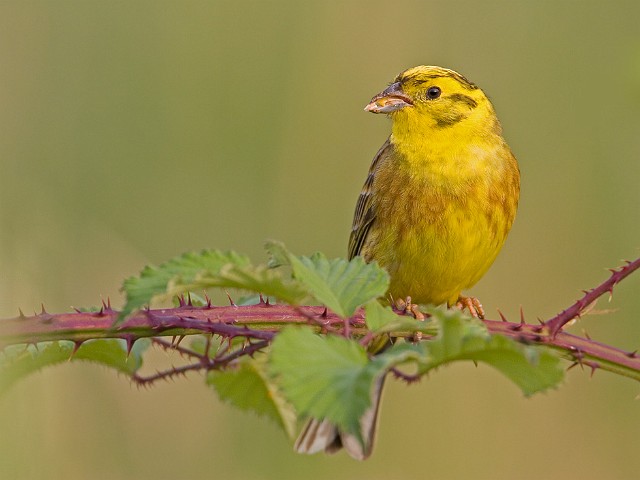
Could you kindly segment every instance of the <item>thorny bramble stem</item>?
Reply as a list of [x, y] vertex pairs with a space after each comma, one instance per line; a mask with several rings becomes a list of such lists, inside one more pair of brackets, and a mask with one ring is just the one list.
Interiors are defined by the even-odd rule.
[[584, 296], [572, 305], [554, 317], [545, 322], [551, 336], [555, 336], [567, 323], [579, 316], [599, 297], [608, 292], [612, 294], [614, 286], [622, 280], [640, 267], [640, 257], [633, 262], [629, 262], [624, 266], [617, 269], [611, 269], [612, 274], [607, 280], [598, 286], [586, 292]]
[[[26, 317], [21, 311], [17, 318], [0, 320], [0, 348], [13, 344], [34, 344], [47, 341], [68, 340], [75, 342], [77, 348], [86, 340], [104, 338], [126, 339], [129, 352], [137, 339], [151, 337], [156, 345], [168, 350], [174, 350], [188, 358], [196, 359], [197, 363], [175, 367], [148, 377], [132, 376], [135, 382], [143, 386], [159, 379], [168, 379], [191, 371], [220, 369], [240, 357], [253, 354], [268, 347], [278, 331], [285, 326], [298, 324], [313, 327], [320, 333], [344, 334], [343, 326], [348, 325], [348, 330], [365, 348], [375, 337], [366, 327], [363, 309], [358, 310], [350, 319], [343, 319], [321, 306], [292, 306], [262, 302], [256, 305], [215, 307], [209, 302], [202, 308], [181, 299], [179, 308], [142, 310], [133, 314], [117, 327], [112, 327], [119, 315], [107, 301], [98, 312], [91, 313], [78, 311], [73, 313], [51, 314], [42, 309], [41, 313]], [[612, 275], [600, 285], [589, 291], [578, 301], [556, 316], [540, 324], [526, 324], [523, 317], [517, 322], [510, 322], [500, 313], [501, 320], [483, 320], [490, 333], [504, 335], [525, 343], [543, 345], [557, 350], [574, 365], [588, 366], [592, 371], [602, 369], [640, 380], [640, 355], [561, 331], [569, 321], [577, 317], [600, 296], [611, 291], [615, 285], [640, 267], [640, 258], [618, 269], [612, 270]], [[204, 334], [208, 340], [204, 354], [179, 346], [180, 341], [185, 335]], [[211, 334], [219, 336], [224, 342], [213, 357], [209, 353]], [[239, 337], [245, 340], [244, 346], [232, 348], [232, 340]], [[407, 337], [407, 332], [390, 332], [391, 337]], [[408, 381], [411, 377], [399, 371], [392, 372]], [[158, 337], [177, 337], [178, 341], [169, 342]]]

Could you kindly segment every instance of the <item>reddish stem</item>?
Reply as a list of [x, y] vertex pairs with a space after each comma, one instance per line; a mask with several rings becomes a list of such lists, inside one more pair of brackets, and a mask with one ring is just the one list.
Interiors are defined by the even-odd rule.
[[612, 275], [600, 285], [586, 292], [584, 296], [568, 308], [545, 322], [551, 336], [555, 337], [562, 328], [569, 322], [577, 317], [590, 305], [597, 299], [604, 294], [608, 292], [612, 294], [614, 286], [622, 280], [640, 267], [640, 257], [633, 262], [629, 262], [624, 266], [617, 269], [611, 269]]
[[161, 380], [167, 380], [176, 376], [182, 375], [183, 376], [190, 371], [197, 371], [203, 369], [202, 364], [198, 363], [181, 366], [182, 367], [174, 367], [168, 370], [158, 372], [155, 374], [144, 377], [136, 373], [131, 376], [132, 380], [137, 384], [141, 386], [146, 386]]

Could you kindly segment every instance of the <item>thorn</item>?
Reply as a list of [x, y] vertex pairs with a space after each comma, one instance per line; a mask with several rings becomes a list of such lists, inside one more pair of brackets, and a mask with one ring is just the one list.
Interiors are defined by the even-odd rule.
[[185, 335], [180, 335], [177, 340], [177, 341], [174, 346], [176, 347], [180, 346], [179, 345], [185, 337]]
[[478, 363], [474, 358], [472, 361], [477, 369], [478, 366]]
[[599, 364], [595, 362], [591, 362], [588, 366], [591, 368], [590, 377], [591, 378], [592, 378], [597, 368], [599, 368]]
[[186, 306], [184, 296], [182, 295], [180, 295], [177, 297], [179, 305], [177, 306], [180, 308], [182, 308]]
[[204, 294], [205, 299], [207, 303], [206, 307], [209, 309], [212, 308], [212, 302], [210, 298], [206, 292]]
[[522, 328], [523, 324], [521, 322], [520, 324], [516, 324], [512, 325], [509, 326], [509, 329], [513, 331], [520, 331]]
[[584, 369], [585, 362], [583, 360], [584, 356], [579, 350], [579, 355], [574, 355], [575, 362], [580, 366], [581, 370], [585, 370]]
[[46, 311], [43, 303], [41, 303], [41, 310], [40, 315], [44, 315], [48, 313]]
[[323, 312], [321, 314], [321, 318], [327, 318], [328, 314], [328, 309], [325, 305]]
[[129, 357], [133, 347], [136, 340], [133, 335], [128, 335], [126, 336], [127, 352], [127, 358]]
[[104, 307], [101, 307], [99, 311], [98, 312], [94, 312], [93, 316], [99, 317], [104, 316]]
[[502, 320], [500, 321], [507, 322], [507, 320], [504, 314], [498, 309], [497, 310], [501, 319]]
[[173, 335], [171, 339], [170, 346], [173, 347], [174, 345], [174, 343], [177, 337], [176, 335]]
[[110, 299], [108, 296], [106, 303], [104, 299], [100, 300], [102, 301], [102, 310], [107, 313], [111, 313], [113, 311], [111, 305]]
[[591, 338], [587, 331], [583, 329], [583, 333], [586, 339], [587, 338], [589, 340], [591, 340]]
[[188, 307], [192, 307], [193, 306], [192, 299], [190, 293], [191, 292], [187, 292], [188, 303], [187, 304]]
[[270, 300], [268, 296], [267, 295], [266, 303], [265, 301], [265, 306], [271, 306]]
[[259, 293], [259, 303], [260, 305], [264, 305], [265, 303], [264, 297], [263, 297], [262, 293]]
[[20, 308], [18, 309], [19, 311], [19, 318], [21, 319], [25, 319], [26, 317], [26, 316]]
[[523, 309], [522, 304], [520, 307], [520, 324], [523, 325], [526, 323], [525, 321]]
[[545, 326], [545, 322], [538, 317], [537, 316], [537, 320], [540, 325]]
[[236, 307], [238, 307], [237, 306], [232, 299], [228, 291], [226, 290], [225, 289], [225, 293], [229, 301], [231, 306]]
[[566, 370], [568, 371], [572, 369], [580, 363], [574, 361]]
[[630, 358], [635, 358], [637, 355], [638, 350], [633, 350], [635, 351], [625, 353], [626, 356]]
[[83, 340], [81, 341], [74, 341], [74, 347], [68, 361], [71, 361], [80, 347], [84, 342]]
[[79, 308], [72, 306], [70, 307], [77, 313], [83, 313]]

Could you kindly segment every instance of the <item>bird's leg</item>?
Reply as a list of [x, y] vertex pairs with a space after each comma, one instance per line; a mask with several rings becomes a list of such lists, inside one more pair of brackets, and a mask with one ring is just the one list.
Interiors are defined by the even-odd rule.
[[467, 297], [460, 295], [455, 305], [455, 307], [463, 311], [467, 309], [471, 315], [471, 316], [482, 319], [484, 318], [485, 313], [482, 305], [478, 299], [474, 297]]

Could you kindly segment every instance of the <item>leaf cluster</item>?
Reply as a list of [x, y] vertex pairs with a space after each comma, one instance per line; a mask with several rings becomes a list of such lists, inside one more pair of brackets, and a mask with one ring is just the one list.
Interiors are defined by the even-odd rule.
[[[523, 344], [504, 336], [490, 335], [484, 324], [457, 311], [428, 308], [426, 322], [400, 315], [382, 301], [389, 284], [388, 274], [375, 263], [366, 264], [359, 256], [351, 260], [330, 259], [319, 253], [308, 256], [293, 255], [281, 243], [269, 242], [266, 248], [270, 258], [266, 265], [254, 265], [247, 256], [214, 250], [183, 254], [157, 267], [145, 267], [139, 275], [125, 280], [123, 285], [126, 301], [114, 328], [121, 326], [128, 317], [141, 308], [169, 301], [173, 298], [217, 288], [241, 290], [254, 295], [266, 296], [284, 304], [298, 306], [311, 302], [321, 305], [338, 317], [338, 322], [325, 322], [321, 319], [310, 319], [307, 326], [287, 326], [276, 335], [274, 342], [257, 343], [237, 332], [227, 338], [195, 337], [188, 347], [156, 341], [163, 348], [176, 350], [196, 362], [167, 371], [165, 377], [193, 370], [206, 370], [206, 384], [215, 388], [220, 398], [238, 407], [273, 419], [290, 437], [294, 433], [297, 419], [306, 416], [327, 419], [359, 438], [359, 419], [370, 405], [370, 393], [376, 381], [390, 372], [399, 378], [412, 382], [442, 366], [463, 360], [486, 364], [501, 372], [528, 396], [557, 386], [563, 377], [557, 355], [547, 348]], [[83, 343], [53, 342], [7, 348], [0, 358], [0, 392], [28, 373], [70, 359], [100, 362], [146, 384], [161, 378], [162, 374], [143, 380], [138, 373], [143, 361], [142, 352], [153, 342], [131, 344], [120, 340], [97, 340]], [[366, 325], [353, 331], [353, 316], [363, 312]]]

